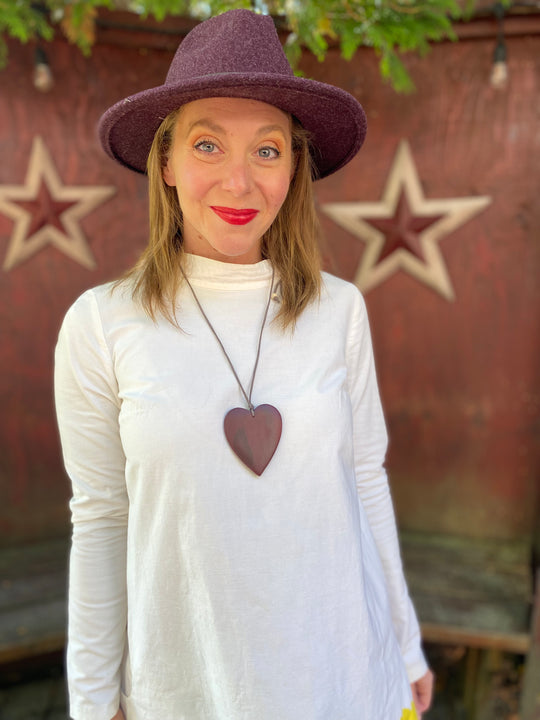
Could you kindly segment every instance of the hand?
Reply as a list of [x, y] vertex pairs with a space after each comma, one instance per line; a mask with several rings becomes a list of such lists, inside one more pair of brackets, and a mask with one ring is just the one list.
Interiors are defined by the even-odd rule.
[[420, 718], [422, 713], [428, 710], [432, 702], [434, 679], [434, 673], [429, 669], [428, 672], [418, 680], [411, 684], [413, 699], [417, 712]]
[[125, 720], [125, 717], [122, 710], [120, 708], [113, 718], [110, 719], [112, 720]]

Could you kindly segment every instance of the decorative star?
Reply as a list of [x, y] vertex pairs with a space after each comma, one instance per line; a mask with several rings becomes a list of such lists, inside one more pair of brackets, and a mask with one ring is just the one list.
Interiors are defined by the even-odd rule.
[[63, 185], [44, 141], [37, 135], [34, 140], [24, 185], [0, 185], [0, 213], [16, 221], [3, 265], [3, 270], [8, 271], [28, 259], [48, 245], [52, 245], [72, 259], [89, 269], [94, 269], [96, 263], [79, 223], [83, 218], [115, 193], [115, 188], [110, 186], [71, 186]]
[[450, 300], [454, 300], [454, 292], [439, 245], [440, 241], [490, 204], [491, 198], [485, 196], [441, 199], [427, 199], [424, 194], [408, 143], [402, 140], [398, 148], [380, 201], [372, 203], [354, 202], [324, 204], [322, 209], [332, 220], [366, 243], [366, 247], [354, 281], [364, 293], [377, 286], [399, 270], [409, 273], [414, 278]]

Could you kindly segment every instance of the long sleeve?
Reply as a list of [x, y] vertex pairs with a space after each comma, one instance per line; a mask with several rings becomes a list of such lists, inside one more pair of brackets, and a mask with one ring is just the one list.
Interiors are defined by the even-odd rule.
[[126, 628], [126, 549], [128, 502], [124, 475], [125, 461], [119, 433], [118, 418], [120, 402], [110, 352], [106, 342], [94, 293], [90, 291], [84, 294], [68, 312], [60, 332], [55, 361], [55, 392], [57, 415], [65, 466], [72, 483], [73, 495], [70, 505], [73, 524], [69, 585], [67, 669], [71, 716], [76, 720], [111, 720], [119, 707], [120, 669], [124, 649]]
[[349, 383], [353, 407], [355, 468], [358, 496], [367, 516], [383, 568], [388, 592], [393, 623], [410, 682], [413, 682], [423, 676], [428, 669], [421, 647], [420, 629], [414, 608], [410, 599], [403, 571], [394, 511], [384, 463], [387, 445], [387, 434], [378, 391], [367, 312], [362, 296], [358, 293], [348, 348]]

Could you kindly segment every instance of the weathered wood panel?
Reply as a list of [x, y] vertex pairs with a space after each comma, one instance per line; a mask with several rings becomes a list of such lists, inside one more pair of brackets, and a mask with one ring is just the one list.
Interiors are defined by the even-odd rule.
[[[323, 65], [306, 55], [302, 67], [309, 76], [338, 84], [356, 94], [366, 107], [370, 126], [366, 146], [349, 167], [318, 185], [317, 202], [379, 202], [399, 143], [407, 139], [426, 199], [490, 196], [492, 205], [438, 242], [456, 298], [452, 303], [404, 271], [397, 272], [367, 293], [382, 393], [391, 435], [389, 467], [401, 525], [409, 529], [504, 537], [529, 535], [534, 519], [539, 471], [540, 341], [538, 332], [540, 248], [540, 208], [538, 204], [540, 35], [508, 39], [510, 83], [504, 91], [494, 91], [488, 83], [494, 38], [436, 46], [426, 60], [411, 58], [408, 62], [418, 89], [414, 96], [399, 96], [381, 83], [374, 54], [364, 50], [348, 65], [334, 51]], [[113, 187], [116, 194], [80, 220], [80, 225], [97, 266], [91, 271], [50, 245], [16, 266], [0, 272], [0, 378], [0, 543], [64, 534], [68, 526], [68, 484], [62, 468], [52, 403], [52, 356], [58, 328], [67, 306], [86, 288], [117, 276], [133, 262], [146, 240], [146, 181], [116, 166], [103, 155], [95, 135], [95, 124], [103, 109], [127, 94], [161, 82], [171, 59], [170, 37], [161, 50], [154, 34], [148, 47], [135, 47], [127, 35], [123, 48], [117, 44], [121, 29], [108, 29], [88, 60], [60, 39], [46, 47], [57, 85], [44, 96], [32, 87], [33, 47], [10, 43], [10, 65], [0, 73], [0, 186], [24, 186], [34, 136], [43, 138], [64, 186]], [[352, 280], [365, 253], [365, 242], [321, 214], [325, 234], [324, 251], [327, 268]], [[0, 254], [3, 260], [13, 239], [14, 220], [0, 212]]]
[[[122, 96], [143, 86], [160, 83], [172, 55], [158, 51], [125, 53], [121, 48], [98, 47], [90, 60], [61, 40], [46, 46], [56, 85], [49, 94], [41, 94], [32, 87], [33, 47], [11, 43], [9, 68], [0, 73], [0, 185], [24, 185], [34, 137], [40, 135], [47, 147], [64, 186], [112, 186], [117, 194], [81, 220], [80, 224], [96, 263], [95, 270], [87, 269], [50, 245], [7, 272], [0, 270], [1, 323], [0, 364], [1, 371], [0, 392], [0, 542], [7, 543], [67, 533], [69, 488], [60, 455], [52, 397], [53, 352], [60, 323], [68, 307], [84, 289], [117, 277], [135, 260], [146, 241], [147, 214], [146, 179], [124, 171], [104, 156], [96, 137], [95, 126], [102, 111]], [[0, 267], [12, 237], [15, 222], [0, 212]]]
[[530, 645], [530, 614], [533, 592], [529, 562], [530, 549], [526, 541], [488, 540], [471, 540], [466, 538], [420, 533], [403, 533], [401, 538], [404, 564], [411, 594], [422, 625], [423, 641], [447, 644], [462, 644], [468, 647], [490, 648], [526, 654]]
[[522, 720], [540, 720], [540, 569], [536, 574], [536, 594], [531, 627], [531, 639], [524, 679], [523, 692], [521, 700], [521, 716]]
[[4, 548], [0, 554], [0, 663], [11, 662], [34, 655], [41, 655], [55, 651], [61, 651], [64, 647], [67, 621], [66, 615], [67, 564], [68, 544], [65, 540], [50, 540], [39, 544], [12, 548]]
[[[371, 318], [381, 389], [391, 437], [388, 465], [401, 524], [410, 529], [487, 536], [527, 535], [534, 521], [540, 474], [540, 282], [540, 205], [537, 200], [540, 183], [540, 104], [540, 36], [508, 39], [509, 84], [504, 91], [493, 90], [489, 82], [494, 39], [435, 46], [425, 61], [411, 58], [408, 63], [418, 90], [413, 96], [398, 96], [375, 80], [376, 59], [367, 51], [349, 65], [336, 58], [324, 65], [305, 60], [304, 69], [324, 80], [336, 80], [359, 97], [367, 109], [369, 128], [366, 146], [350, 166], [317, 186], [318, 203], [379, 200], [397, 147], [404, 138], [409, 143], [426, 198], [492, 197], [488, 208], [438, 243], [454, 288], [455, 301], [449, 302], [401, 270], [365, 295]], [[363, 257], [365, 243], [323, 215], [326, 261], [331, 270], [352, 280]]]

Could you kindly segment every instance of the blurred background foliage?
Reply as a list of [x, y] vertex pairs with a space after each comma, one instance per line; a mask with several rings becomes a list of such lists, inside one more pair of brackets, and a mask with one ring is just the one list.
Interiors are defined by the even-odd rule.
[[330, 44], [339, 47], [344, 58], [350, 60], [360, 46], [373, 47], [380, 59], [381, 74], [397, 91], [406, 92], [413, 89], [413, 84], [400, 57], [403, 52], [427, 53], [430, 43], [448, 38], [455, 39], [451, 22], [463, 18], [471, 9], [454, 0], [205, 0], [44, 0], [38, 3], [27, 0], [0, 0], [0, 67], [5, 66], [8, 60], [6, 38], [10, 36], [22, 42], [39, 39], [50, 41], [58, 29], [85, 54], [89, 54], [95, 40], [96, 18], [100, 7], [132, 12], [142, 17], [151, 16], [165, 23], [168, 16], [186, 16], [202, 20], [233, 8], [246, 8], [273, 16], [281, 29], [286, 31], [285, 49], [292, 66], [296, 67], [302, 48], [306, 47], [322, 61]]

